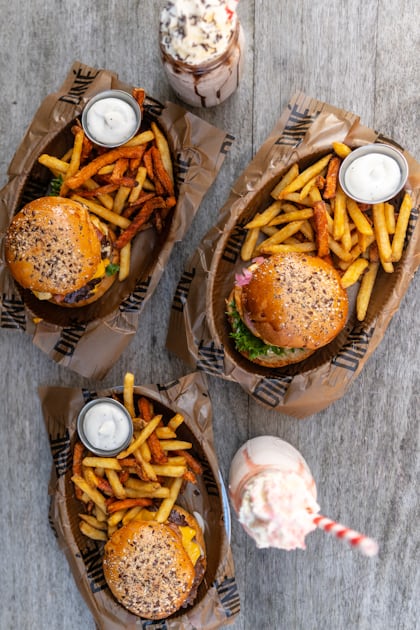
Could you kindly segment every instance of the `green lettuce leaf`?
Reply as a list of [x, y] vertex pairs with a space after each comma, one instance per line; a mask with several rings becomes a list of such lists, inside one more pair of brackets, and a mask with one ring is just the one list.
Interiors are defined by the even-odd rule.
[[235, 301], [231, 301], [228, 306], [228, 314], [231, 323], [232, 331], [230, 335], [234, 340], [238, 351], [246, 353], [250, 359], [254, 359], [260, 356], [264, 356], [271, 352], [281, 356], [292, 349], [286, 349], [276, 346], [266, 344], [259, 338], [252, 334], [252, 333], [246, 326], [242, 320], [237, 309]]

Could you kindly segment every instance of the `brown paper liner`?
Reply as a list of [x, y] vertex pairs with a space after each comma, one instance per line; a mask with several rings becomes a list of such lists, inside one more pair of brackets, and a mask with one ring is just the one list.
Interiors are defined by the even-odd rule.
[[358, 323], [354, 310], [356, 288], [351, 286], [349, 317], [344, 329], [336, 339], [304, 361], [283, 368], [273, 369], [261, 367], [245, 359], [235, 350], [226, 316], [226, 301], [233, 287], [235, 274], [245, 266], [240, 257], [240, 249], [246, 233], [244, 226], [257, 210], [268, 205], [270, 192], [289, 167], [298, 160], [302, 168], [331, 150], [332, 141], [341, 141], [355, 147], [374, 142], [396, 143], [361, 125], [357, 116], [298, 93], [293, 97], [274, 128], [252, 161], [234, 184], [226, 204], [221, 209], [219, 221], [207, 234], [185, 268], [174, 297], [167, 338], [167, 347], [195, 369], [236, 382], [259, 403], [298, 418], [304, 418], [323, 409], [343, 395], [382, 339], [393, 315], [396, 311], [420, 262], [420, 230], [418, 222], [420, 191], [420, 165], [401, 147], [409, 165], [409, 176], [406, 187], [414, 201], [403, 256], [392, 274], [379, 273], [365, 320]]
[[219, 470], [213, 442], [212, 411], [204, 375], [193, 373], [167, 385], [147, 385], [135, 387], [135, 393], [146, 396], [154, 401], [155, 410], [168, 419], [178, 412], [185, 416], [184, 424], [177, 430], [181, 439], [187, 439], [193, 443], [192, 452], [205, 469], [196, 486], [189, 483], [178, 503], [191, 512], [197, 511], [204, 518], [208, 566], [196, 600], [192, 607], [181, 610], [166, 620], [155, 622], [142, 620], [125, 609], [115, 600], [105, 582], [102, 567], [102, 544], [87, 538], [79, 531], [78, 515], [82, 505], [75, 499], [71, 475], [71, 456], [73, 444], [77, 437], [76, 426], [77, 415], [85, 403], [94, 398], [122, 392], [122, 387], [97, 391], [59, 387], [40, 387], [39, 392], [45, 423], [49, 436], [53, 462], [49, 491], [51, 496], [50, 520], [69, 563], [77, 585], [91, 611], [100, 630], [151, 628], [171, 630], [190, 630], [194, 627], [204, 630], [213, 630], [232, 623], [239, 612], [240, 604], [235, 580], [233, 560], [230, 545], [230, 514], [227, 496]]
[[[123, 282], [116, 281], [108, 292], [97, 302], [82, 308], [65, 308], [37, 300], [30, 291], [19, 290], [11, 278], [4, 260], [4, 236], [13, 215], [32, 199], [46, 194], [51, 175], [46, 168], [38, 164], [37, 159], [44, 152], [60, 157], [71, 144], [71, 125], [91, 97], [105, 89], [121, 89], [130, 92], [132, 88], [118, 80], [115, 74], [107, 70], [91, 68], [75, 61], [59, 91], [45, 98], [35, 115], [8, 169], [9, 181], [0, 192], [0, 325], [5, 328], [21, 328], [31, 335], [35, 345], [57, 362], [87, 377], [103, 378], [131, 340], [138, 326], [141, 312], [157, 286], [175, 243], [182, 239], [195, 215], [204, 196], [216, 177], [234, 138], [202, 120], [181, 107], [169, 102], [164, 105], [147, 96], [144, 107], [144, 124], [155, 120], [166, 134], [171, 148], [178, 196], [178, 202], [165, 227], [164, 233], [159, 235], [152, 229], [139, 234], [133, 241], [130, 278]], [[89, 352], [95, 346], [96, 352]]]

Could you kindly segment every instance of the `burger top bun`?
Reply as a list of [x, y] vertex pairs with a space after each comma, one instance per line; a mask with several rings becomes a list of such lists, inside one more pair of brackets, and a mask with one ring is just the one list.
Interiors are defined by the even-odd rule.
[[54, 294], [67, 294], [84, 286], [93, 276], [101, 260], [101, 250], [100, 241], [87, 211], [81, 204], [66, 198], [53, 196], [39, 198], [27, 204], [13, 219], [8, 229], [5, 244], [6, 260], [12, 275], [22, 287], [39, 292], [48, 292]]
[[116, 531], [105, 545], [103, 565], [105, 578], [115, 598], [129, 611], [141, 617], [149, 619], [163, 619], [177, 611], [187, 599], [193, 584], [195, 573], [194, 567], [182, 544], [180, 534], [168, 524], [151, 521], [132, 521]]
[[329, 343], [344, 327], [348, 311], [348, 299], [346, 291], [342, 288], [339, 274], [329, 263], [318, 257], [296, 253], [287, 253], [269, 256], [253, 272], [250, 282], [243, 287], [242, 296], [243, 319], [245, 323], [255, 335], [262, 338], [265, 343], [287, 348], [297, 348], [316, 349]]

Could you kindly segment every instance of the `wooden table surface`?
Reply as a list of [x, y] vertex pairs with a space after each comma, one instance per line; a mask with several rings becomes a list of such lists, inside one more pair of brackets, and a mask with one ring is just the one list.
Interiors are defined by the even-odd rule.
[[[419, 277], [413, 280], [379, 347], [344, 397], [324, 411], [301, 421], [267, 409], [253, 402], [237, 384], [208, 378], [214, 411], [214, 433], [221, 470], [226, 480], [232, 455], [247, 438], [263, 434], [279, 435], [303, 452], [316, 481], [322, 512], [378, 539], [380, 556], [369, 560], [320, 530], [308, 536], [306, 551], [258, 550], [233, 517], [232, 545], [242, 612], [232, 627], [239, 630], [413, 630], [418, 627], [418, 523], [419, 313]], [[210, 110], [192, 110], [203, 118], [237, 137], [184, 242], [176, 245], [158, 288], [142, 314], [142, 325], [134, 339], [101, 384], [118, 385], [127, 369], [144, 383], [167, 382], [190, 370], [164, 347], [172, 297], [184, 265], [215, 220], [231, 186], [266, 137], [293, 93], [298, 90], [359, 115], [363, 123], [393, 138], [420, 160], [420, 37], [417, 0], [337, 1], [304, 0], [296, 2], [241, 0], [239, 11], [247, 39], [245, 76], [236, 94], [226, 103]], [[0, 328], [1, 366], [0, 514], [2, 549], [0, 557], [0, 626], [2, 630], [94, 629], [94, 621], [80, 594], [48, 522], [48, 486], [51, 458], [37, 393], [38, 384], [98, 385], [58, 366], [34, 347], [28, 335]], [[160, 0], [57, 1], [49, 0], [0, 0], [1, 89], [0, 94], [0, 186], [6, 183], [9, 162], [43, 97], [59, 88], [73, 60], [116, 71], [123, 81], [142, 86], [159, 100], [174, 99], [161, 67], [157, 40]]]

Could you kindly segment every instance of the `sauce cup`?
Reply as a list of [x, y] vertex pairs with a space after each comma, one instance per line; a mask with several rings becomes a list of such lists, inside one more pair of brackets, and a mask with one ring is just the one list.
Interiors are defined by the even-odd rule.
[[388, 144], [375, 143], [363, 146], [352, 151], [342, 162], [339, 173], [339, 181], [344, 192], [356, 202], [372, 204], [388, 201], [400, 192], [406, 183], [408, 175], [408, 164], [403, 154], [398, 150]]
[[123, 450], [130, 444], [133, 433], [133, 425], [131, 417], [126, 408], [119, 402], [111, 398], [98, 398], [87, 403], [81, 410], [77, 419], [77, 430], [81, 441], [91, 452], [99, 456], [106, 457], [113, 457]]
[[140, 108], [136, 100], [128, 93], [122, 90], [106, 90], [96, 95], [88, 102], [83, 111], [81, 120], [83, 128], [88, 138], [97, 145], [109, 148], [120, 146], [130, 140], [139, 129], [142, 117]]

